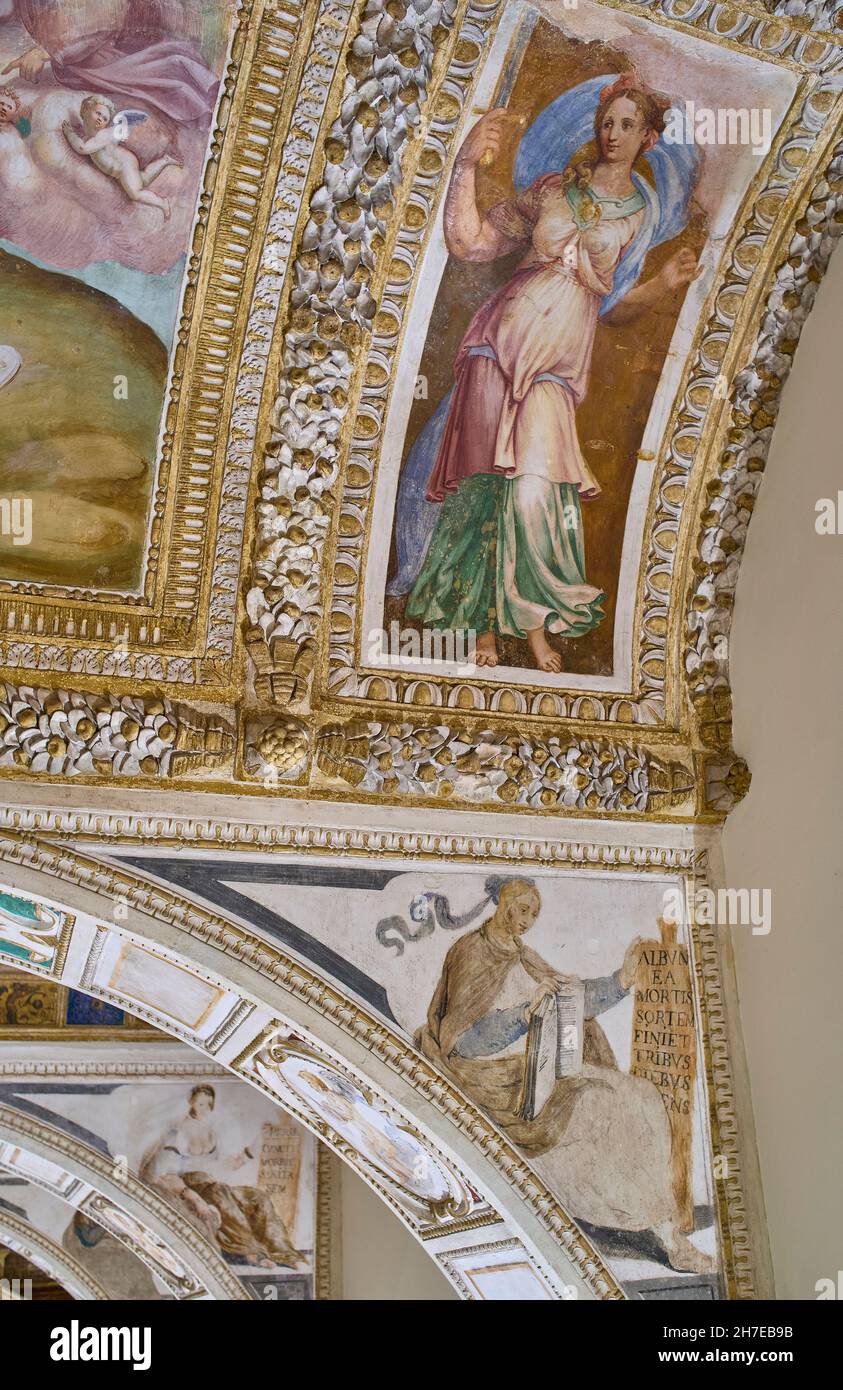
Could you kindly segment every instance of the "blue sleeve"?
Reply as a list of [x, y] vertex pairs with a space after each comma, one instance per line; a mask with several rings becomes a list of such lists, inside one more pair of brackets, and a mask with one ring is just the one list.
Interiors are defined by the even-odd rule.
[[507, 1010], [494, 1010], [474, 1024], [461, 1035], [454, 1050], [458, 1056], [468, 1059], [488, 1056], [504, 1049], [528, 1031], [527, 1004]]
[[628, 992], [620, 984], [620, 970], [608, 976], [585, 981], [584, 1016], [587, 1019], [593, 1018], [609, 1009], [622, 1000]]

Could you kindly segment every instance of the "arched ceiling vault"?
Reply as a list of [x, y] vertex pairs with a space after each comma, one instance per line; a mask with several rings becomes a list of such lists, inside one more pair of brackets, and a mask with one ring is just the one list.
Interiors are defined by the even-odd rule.
[[[789, 365], [841, 223], [840, 40], [836, 5], [718, 5], [709, 0], [590, 4], [580, 20], [552, 2], [510, 6], [449, 0], [394, 6], [371, 0], [360, 14], [343, 4], [283, 5], [251, 0], [241, 6], [188, 269], [188, 292], [176, 338], [152, 527], [136, 594], [63, 585], [44, 575], [0, 580], [3, 777], [52, 785], [231, 790], [253, 797], [379, 802], [419, 808], [443, 803], [516, 813], [718, 820], [747, 788], [746, 770], [732, 749], [727, 644], [741, 553]], [[782, 95], [769, 148], [752, 168], [734, 163], [731, 216], [712, 240], [679, 357], [675, 345], [635, 475], [648, 500], [637, 534], [628, 517], [611, 674], [476, 669], [472, 675], [372, 668], [365, 643], [375, 616], [387, 628], [376, 549], [389, 522], [389, 451], [410, 340], [404, 337], [435, 252], [442, 192], [477, 99], [494, 85], [503, 35], [518, 24], [554, 26], [575, 57], [605, 22], [610, 65], [627, 51], [646, 65], [646, 45], [669, 36], [676, 63], [697, 53]]]
[[65, 1251], [55, 1242], [35, 1229], [28, 1223], [7, 1212], [0, 1212], [0, 1239], [10, 1249], [23, 1256], [39, 1269], [62, 1286], [78, 1300], [107, 1300], [106, 1291]]
[[[404, 1041], [329, 982], [217, 914], [212, 914], [124, 869], [63, 849], [32, 855], [32, 846], [5, 840], [4, 878], [13, 890], [37, 895], [64, 914], [58, 938], [45, 944], [46, 962], [39, 967], [20, 959], [21, 969], [43, 972], [95, 997], [113, 997], [97, 972], [114, 947], [135, 951], [134, 965], [154, 972], [137, 998], [122, 1000], [163, 1031], [176, 1035], [262, 1091], [331, 1146], [400, 1217], [465, 1296], [469, 1296], [449, 1260], [469, 1231], [473, 1252], [487, 1246], [520, 1264], [527, 1260], [542, 1298], [623, 1298], [614, 1277], [538, 1175], [494, 1126]], [[378, 1112], [387, 1113], [416, 1146], [423, 1181], [397, 1180], [346, 1138], [284, 1081], [284, 1062], [299, 1057], [334, 1066]], [[178, 995], [185, 972], [214, 992], [218, 1003], [200, 1030], [179, 1017]], [[99, 1173], [97, 1183], [128, 1210], [139, 1194], [116, 1188]], [[210, 1290], [219, 1276], [202, 1265], [203, 1281]], [[162, 1204], [153, 1197], [151, 1212], [161, 1225]], [[121, 927], [106, 924], [116, 905]], [[40, 1135], [31, 1145], [40, 1152], [48, 1140]], [[190, 1254], [196, 1271], [201, 1240]], [[63, 1136], [54, 1139], [58, 1152], [66, 1148]]]
[[[39, 1182], [27, 1160], [32, 1156], [49, 1166], [44, 1186], [105, 1227], [155, 1273], [176, 1298], [214, 1297], [228, 1299], [243, 1299], [249, 1297], [215, 1249], [193, 1229], [178, 1222], [164, 1200], [130, 1175], [121, 1176], [114, 1163], [95, 1150], [52, 1126], [28, 1116], [5, 1104], [0, 1104], [0, 1167], [4, 1172], [22, 1175], [27, 1181]], [[118, 1225], [108, 1222], [111, 1210], [125, 1212], [141, 1229], [142, 1246], [130, 1238]]]
[[[0, 352], [0, 420], [7, 496], [0, 497], [0, 857], [7, 889], [43, 906], [56, 931], [25, 936], [13, 910], [3, 959], [109, 999], [123, 949], [131, 954], [147, 993], [126, 1003], [285, 1106], [362, 1173], [467, 1297], [457, 1255], [493, 1247], [526, 1270], [538, 1297], [623, 1297], [619, 1281], [527, 1158], [415, 1044], [416, 1030], [349, 984], [384, 946], [377, 918], [353, 941], [323, 940], [340, 901], [324, 898], [315, 946], [296, 919], [287, 938], [265, 924], [292, 887], [343, 874], [456, 873], [488, 873], [485, 903], [498, 902], [501, 876], [535, 875], [545, 895], [541, 931], [564, 900], [570, 921], [553, 921], [557, 972], [590, 931], [618, 978], [638, 937], [654, 945], [663, 893], [690, 903], [686, 941], [671, 941], [686, 976], [688, 1055], [698, 1061], [696, 1191], [719, 1262], [702, 1296], [752, 1297], [765, 1290], [763, 1226], [727, 936], [695, 918], [695, 894], [718, 877], [717, 827], [748, 788], [750, 772], [732, 743], [729, 642], [741, 557], [790, 363], [843, 221], [843, 38], [840, 0], [504, 0], [203, 0], [201, 91], [187, 84], [176, 117], [181, 162], [165, 157], [145, 206], [104, 185], [78, 145], [84, 75], [70, 73], [37, 17], [0, 16], [0, 58], [47, 53], [10, 136], [33, 181], [5, 197], [0, 269], [7, 292], [24, 297]], [[590, 302], [575, 339], [591, 345], [579, 391], [573, 367], [533, 374], [557, 413], [528, 469], [501, 423], [516, 406], [516, 377], [485, 337], [457, 356], [467, 326], [536, 263], [562, 271], [527, 317], [575, 282]], [[442, 430], [457, 430], [465, 361], [505, 387], [482, 486], [499, 488], [488, 516], [448, 513], [450, 475], [438, 493], [432, 466], [450, 458]], [[544, 605], [538, 627], [512, 613], [531, 588], [505, 558], [528, 509], [523, 476], [571, 489], [552, 553], [589, 620]], [[417, 1151], [420, 1171], [400, 1179], [340, 1131], [292, 1082], [309, 1058], [374, 1125], [394, 1123]], [[603, 141], [593, 122], [618, 83], [651, 104], [647, 139], [628, 158], [629, 198], [589, 192]], [[550, 188], [590, 259], [623, 215], [633, 228], [600, 284], [541, 248], [542, 201]], [[235, 905], [224, 868], [249, 855], [271, 865], [248, 913]], [[466, 585], [446, 579], [459, 546], [476, 543], [487, 588], [465, 618]], [[485, 655], [424, 645], [447, 620], [463, 634], [487, 623]], [[40, 218], [43, 148], [62, 153], [50, 176], [74, 217]], [[657, 121], [713, 114], [716, 139], [669, 140]], [[486, 150], [468, 159], [476, 122], [497, 106], [508, 114]], [[576, 486], [552, 472], [564, 415], [570, 455], [583, 463]], [[141, 90], [138, 141], [161, 139], [156, 105]], [[677, 1239], [672, 1272], [701, 1274], [704, 1252]], [[469, 164], [482, 243], [474, 244], [459, 190]], [[189, 1018], [186, 978], [207, 996], [213, 1027]], [[85, 177], [113, 201], [109, 220], [71, 186]], [[393, 972], [397, 990], [423, 971], [419, 954]], [[464, 455], [482, 434], [475, 391]], [[400, 910], [443, 896], [438, 878]], [[764, 140], [750, 139], [754, 115], [770, 121]], [[61, 19], [85, 24], [86, 4]]]

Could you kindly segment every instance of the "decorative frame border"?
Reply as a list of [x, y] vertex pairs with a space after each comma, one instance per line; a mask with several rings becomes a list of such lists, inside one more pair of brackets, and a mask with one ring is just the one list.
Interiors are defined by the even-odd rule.
[[[843, 216], [842, 147], [833, 151], [830, 132], [843, 115], [843, 97], [834, 99], [843, 57], [840, 23], [839, 0], [817, 0], [809, 17], [791, 16], [795, 0], [596, 0], [612, 10], [718, 43], [801, 74], [801, 94], [769, 158], [769, 184], [748, 194], [749, 223], [733, 236], [731, 270], [711, 291], [712, 314], [698, 325], [696, 365], [686, 362], [684, 395], [675, 400], [671, 469], [651, 498], [652, 576], [672, 568], [669, 614], [657, 582], [649, 584], [656, 630], [641, 606], [639, 664], [649, 663], [648, 685], [621, 697], [483, 682], [439, 688], [426, 677], [414, 682], [407, 706], [392, 705], [379, 671], [376, 698], [347, 697], [324, 680], [326, 665], [349, 646], [349, 581], [335, 589], [342, 628], [329, 636], [325, 622], [337, 573], [366, 543], [361, 503], [369, 481], [380, 384], [366, 378], [389, 350], [436, 178], [502, 0], [433, 0], [403, 29], [381, 0], [317, 0], [300, 26], [300, 0], [244, 0], [214, 147], [218, 180], [194, 254], [197, 304], [211, 296], [211, 256], [220, 254], [236, 220], [241, 273], [253, 294], [241, 296], [225, 388], [229, 437], [215, 441], [213, 502], [219, 516], [214, 565], [198, 601], [208, 640], [201, 660], [187, 642], [171, 658], [125, 645], [94, 609], [63, 646], [31, 624], [25, 641], [0, 639], [8, 670], [63, 670], [91, 689], [0, 686], [0, 776], [93, 784], [118, 777], [154, 787], [162, 776], [177, 785], [289, 797], [438, 805], [505, 807], [509, 812], [719, 822], [749, 787], [748, 769], [732, 750], [726, 643], [740, 557], [784, 378]], [[235, 159], [257, 138], [248, 168], [267, 174], [261, 193], [237, 190]], [[275, 63], [270, 114], [255, 114], [269, 54]], [[245, 645], [238, 640], [238, 574], [247, 590]], [[158, 693], [169, 686], [207, 701], [191, 708]], [[695, 456], [696, 476], [681, 517], [677, 496]], [[181, 346], [187, 371], [200, 315]], [[578, 763], [571, 785], [559, 785], [570, 761]], [[426, 99], [429, 131], [415, 139]], [[170, 422], [177, 439], [187, 396]], [[265, 459], [260, 473], [249, 477], [254, 452]], [[666, 529], [679, 539], [665, 549], [657, 539]], [[378, 140], [394, 158], [371, 154]]]
[[[307, 46], [317, 14], [304, 0], [239, 0], [193, 231], [163, 410], [163, 424], [140, 593], [118, 593], [20, 581], [0, 580], [0, 673], [13, 679], [23, 671], [74, 676], [99, 692], [131, 680], [134, 688], [199, 687], [225, 701], [234, 675], [237, 581], [245, 527], [250, 455], [248, 433], [243, 431], [243, 415], [256, 401], [274, 321], [274, 286], [285, 260], [277, 252], [279, 208], [271, 222], [278, 170], [287, 151], [277, 138], [290, 116], [302, 49]], [[208, 533], [212, 523], [216, 539], [212, 547]]]
[[[679, 600], [671, 580], [683, 510], [671, 491], [684, 490], [700, 444], [710, 453], [717, 445], [726, 360], [740, 355], [756, 300], [747, 283], [775, 258], [777, 229], [790, 217], [805, 181], [800, 172], [833, 107], [830, 89], [843, 59], [839, 43], [822, 44], [776, 19], [761, 24], [749, 14], [704, 1], [651, 0], [647, 14], [802, 74], [801, 93], [775, 144], [765, 185], [748, 189], [723, 269], [710, 294], [713, 312], [697, 329], [697, 360], [688, 360], [666, 439], [672, 439], [650, 516], [649, 574], [639, 609], [637, 689], [620, 698], [587, 691], [570, 696], [544, 686], [509, 688], [505, 683], [357, 672], [360, 567], [365, 559], [368, 506], [392, 360], [417, 256], [441, 186], [441, 173], [499, 4], [461, 6], [454, 18], [451, 62], [438, 70], [432, 24], [452, 7], [435, 8], [418, 32], [416, 67], [394, 57], [400, 37], [373, 40], [373, 20], [361, 30], [367, 60], [351, 71], [340, 116], [331, 130], [329, 161], [334, 173], [310, 193], [312, 211], [294, 267], [298, 285], [285, 332], [285, 367], [258, 514], [257, 587], [250, 592], [253, 648], [263, 639], [271, 656], [261, 675], [275, 700], [304, 698], [308, 671], [316, 659], [313, 706], [335, 712], [356, 702], [386, 718], [389, 703], [464, 709], [492, 720], [501, 703], [508, 714], [679, 727], [686, 712], [681, 680], [666, 692]], [[389, 147], [397, 163], [408, 137], [408, 124], [394, 121], [393, 107], [405, 99], [412, 113], [429, 85], [431, 118], [425, 142], [412, 149], [412, 165], [399, 200], [395, 174], [381, 159], [372, 187], [364, 179], [355, 198], [364, 151]], [[395, 85], [384, 113], [369, 117], [374, 54]], [[350, 229], [362, 249], [341, 265], [334, 244]], [[347, 450], [344, 489], [329, 521], [324, 499], [332, 494]], [[318, 643], [316, 625], [323, 613], [333, 613], [330, 647]], [[352, 367], [352, 351], [371, 333], [368, 363]], [[627, 0], [600, 0], [620, 12], [640, 13], [642, 6]], [[310, 400], [314, 388], [326, 388], [326, 361], [331, 394]], [[384, 205], [392, 210], [389, 241], [385, 241]], [[270, 586], [276, 594], [269, 608], [260, 595]], [[279, 498], [280, 510], [267, 507], [267, 495]]]
[[6, 952], [0, 946], [0, 962], [4, 967], [11, 968], [26, 966], [31, 973], [43, 979], [54, 980], [59, 978], [63, 970], [77, 915], [68, 912], [63, 908], [49, 908], [59, 915], [61, 925], [52, 961], [45, 965], [27, 962], [23, 962], [18, 958]]
[[[422, 671], [399, 676], [377, 667], [370, 672], [359, 668], [362, 612], [357, 596], [365, 568], [378, 452], [388, 412], [408, 298], [443, 188], [443, 175], [481, 58], [481, 29], [477, 19], [460, 30], [460, 49], [475, 45], [475, 63], [453, 60], [443, 78], [427, 135], [383, 253], [393, 257], [372, 324], [372, 342], [363, 376], [356, 379], [359, 393], [344, 486], [326, 557], [327, 568], [333, 564], [333, 584], [323, 586], [324, 606], [332, 621], [329, 651], [317, 673], [314, 700], [333, 709], [352, 701], [378, 706], [423, 704], [444, 709], [461, 708], [491, 716], [501, 708], [520, 717], [574, 718], [601, 723], [675, 725], [682, 708], [681, 693], [670, 690], [669, 633], [677, 600], [672, 582], [684, 507], [674, 494], [687, 492], [690, 469], [707, 437], [707, 451], [716, 447], [718, 405], [730, 339], [740, 352], [744, 301], [755, 308], [747, 289], [766, 238], [774, 239], [777, 220], [789, 217], [789, 186], [797, 184], [802, 158], [818, 138], [822, 124], [812, 105], [819, 94], [802, 83], [800, 113], [789, 116], [766, 164], [766, 183], [748, 189], [709, 297], [710, 313], [696, 325], [696, 350], [686, 359], [682, 382], [662, 441], [663, 463], [650, 503], [648, 552], [637, 603], [638, 656], [632, 691], [608, 696], [594, 691], [569, 693], [546, 685], [508, 686], [503, 679], [438, 677]], [[743, 24], [729, 32], [733, 48], [791, 66], [791, 53], [764, 52], [763, 32]], [[483, 11], [483, 20], [492, 23], [494, 9]]]

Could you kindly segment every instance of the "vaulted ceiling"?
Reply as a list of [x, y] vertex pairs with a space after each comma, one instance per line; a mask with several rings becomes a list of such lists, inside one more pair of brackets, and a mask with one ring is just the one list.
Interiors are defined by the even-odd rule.
[[[754, 1160], [750, 1103], [731, 1062], [739, 1027], [733, 979], [712, 924], [692, 919], [686, 939], [665, 936], [663, 901], [717, 886], [717, 830], [749, 788], [751, 772], [732, 740], [729, 643], [741, 558], [790, 366], [843, 221], [841, 0], [365, 0], [186, 0], [180, 32], [93, 0], [58, 17], [39, 4], [9, 7], [0, 20], [0, 61], [14, 70], [0, 101], [0, 274], [7, 311], [0, 349], [0, 1004], [60, 1059], [73, 1000], [93, 1002], [142, 1054], [144, 1027], [161, 1029], [207, 1056], [192, 1062], [295, 1120], [361, 1173], [421, 1241], [463, 1297], [647, 1297], [669, 1270], [710, 1282], [699, 1296], [750, 1297], [767, 1286], [764, 1239], [746, 1217]], [[421, 1043], [450, 932], [499, 909], [502, 883], [525, 876], [539, 886], [545, 958], [588, 979], [622, 974], [637, 939], [685, 953], [694, 1094], [690, 1260], [603, 1238], [612, 1223], [577, 1209], [502, 1115]], [[0, 1139], [72, 1175], [78, 1211], [117, 1201], [180, 1266], [178, 1295], [246, 1296], [218, 1250], [173, 1223], [161, 1195], [97, 1185], [93, 1160], [56, 1136], [26, 1134], [3, 1103]], [[59, 1281], [93, 1293], [45, 1215], [39, 1241], [0, 1202], [0, 1241]], [[644, 125], [623, 177], [601, 119], [626, 107]], [[93, 70], [65, 49], [93, 28], [112, 30], [116, 68]], [[627, 1016], [614, 1013], [619, 1074], [636, 1069]], [[155, 80], [163, 44], [185, 75], [167, 95]], [[485, 1270], [492, 1249], [508, 1269], [499, 1288]], [[15, 1033], [0, 1042], [0, 1066], [14, 1070]]]

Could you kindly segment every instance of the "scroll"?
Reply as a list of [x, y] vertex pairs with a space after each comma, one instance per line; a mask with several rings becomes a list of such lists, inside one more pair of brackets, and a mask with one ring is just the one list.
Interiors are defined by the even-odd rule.
[[292, 1119], [285, 1116], [279, 1116], [279, 1122], [274, 1124], [264, 1123], [262, 1129], [257, 1186], [268, 1193], [292, 1240], [296, 1225], [299, 1202], [304, 1133]]
[[677, 942], [677, 924], [659, 920], [661, 939], [642, 942], [634, 977], [634, 999], [630, 1072], [649, 1080], [658, 1088], [670, 1123], [672, 1185], [684, 1232], [694, 1230], [691, 1147], [694, 1086], [696, 1071], [696, 1043], [689, 955], [686, 947]]
[[583, 1062], [584, 986], [580, 980], [567, 983], [556, 995], [547, 997], [531, 1017], [527, 1039], [524, 1083], [519, 1112], [523, 1119], [532, 1121], [540, 1114], [551, 1095], [558, 1079], [580, 1075]]

